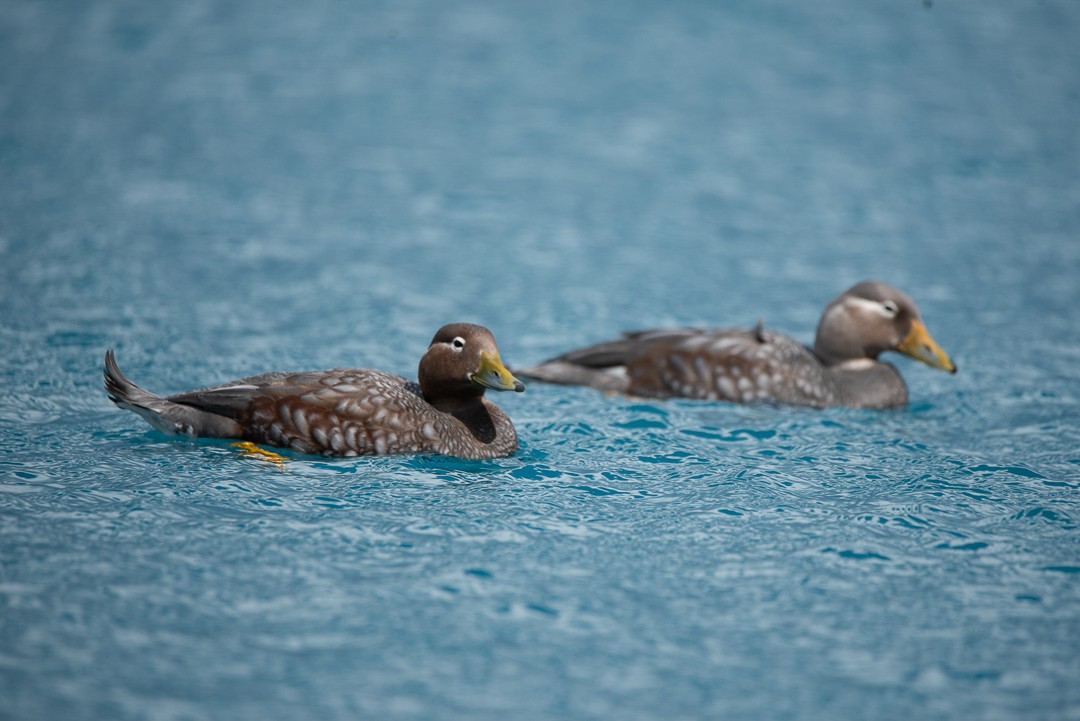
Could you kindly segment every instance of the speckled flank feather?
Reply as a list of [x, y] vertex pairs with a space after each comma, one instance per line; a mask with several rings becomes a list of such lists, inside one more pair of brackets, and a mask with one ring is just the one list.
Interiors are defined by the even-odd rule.
[[806, 347], [783, 335], [765, 330], [721, 329], [684, 329], [670, 334], [654, 333], [626, 366], [631, 393], [648, 397], [684, 397], [745, 403], [781, 398], [789, 402], [815, 406], [835, 405], [836, 391], [821, 364]]
[[[472, 458], [491, 458], [509, 455], [518, 449], [513, 424], [503, 411], [486, 399], [482, 401], [496, 428], [495, 438], [483, 443], [467, 426], [452, 415], [439, 411], [424, 400], [417, 384], [397, 375], [370, 369], [335, 369], [321, 372], [251, 378], [240, 382], [254, 384], [259, 390], [243, 406], [240, 419], [245, 439], [308, 453], [346, 456], [397, 453], [431, 453]], [[198, 402], [214, 403], [213, 394], [202, 391]], [[190, 395], [177, 397], [183, 402], [191, 402]]]
[[486, 328], [469, 324], [450, 324], [439, 331], [420, 363], [422, 386], [398, 375], [370, 369], [338, 369], [302, 373], [273, 372], [162, 398], [138, 387], [121, 374], [111, 351], [106, 354], [105, 382], [109, 396], [118, 406], [136, 412], [164, 433], [236, 438], [307, 453], [340, 456], [401, 453], [433, 453], [468, 458], [494, 458], [513, 454], [519, 446], [513, 424], [505, 413], [484, 397], [484, 388], [523, 391], [524, 387], [501, 365], [494, 339]]
[[681, 397], [739, 402], [773, 401], [818, 407], [838, 405], [877, 408], [905, 405], [908, 398], [906, 385], [894, 366], [876, 359], [881, 351], [896, 350], [953, 373], [956, 367], [926, 332], [913, 301], [899, 290], [880, 282], [866, 281], [853, 286], [830, 303], [823, 314], [813, 350], [787, 336], [757, 327], [750, 329], [708, 329], [692, 328], [656, 329], [624, 334], [621, 338], [570, 351], [533, 367], [518, 370], [521, 375], [551, 382], [586, 386], [644, 397]]

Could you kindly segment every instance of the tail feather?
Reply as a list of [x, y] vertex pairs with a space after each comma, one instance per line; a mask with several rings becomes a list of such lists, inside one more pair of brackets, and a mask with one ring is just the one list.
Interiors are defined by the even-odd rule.
[[105, 367], [103, 373], [106, 391], [110, 400], [120, 407], [131, 410], [131, 406], [145, 406], [164, 399], [143, 389], [132, 382], [123, 374], [116, 363], [114, 351], [110, 349], [105, 354]]
[[515, 373], [534, 379], [551, 383], [588, 386], [605, 391], [626, 392], [629, 381], [626, 371], [626, 365], [635, 348], [636, 338], [634, 334], [625, 334], [621, 338], [571, 350], [530, 367], [513, 369]]
[[571, 350], [534, 366], [515, 370], [523, 376], [547, 382], [570, 385], [583, 385], [610, 392], [628, 393], [631, 383], [628, 368], [655, 344], [668, 344], [702, 334], [702, 329], [689, 328], [662, 328], [625, 332], [618, 338]]
[[587, 386], [605, 391], [626, 393], [629, 385], [629, 380], [625, 366], [616, 366], [594, 368], [558, 359], [553, 359], [534, 366], [522, 368], [514, 368], [515, 375], [555, 384]]
[[235, 420], [175, 402], [141, 388], [126, 377], [117, 365], [114, 352], [110, 349], [106, 353], [103, 375], [106, 393], [111, 401], [119, 407], [136, 413], [154, 427], [165, 434], [229, 438], [242, 437], [242, 428]]
[[593, 369], [609, 369], [627, 365], [655, 345], [668, 346], [706, 333], [700, 328], [684, 327], [682, 328], [661, 328], [624, 332], [621, 337], [568, 351], [544, 363], [562, 362]]
[[602, 369], [626, 365], [637, 346], [637, 338], [631, 335], [624, 335], [624, 337], [572, 350], [550, 359], [544, 363], [557, 362], [562, 362], [593, 369]]

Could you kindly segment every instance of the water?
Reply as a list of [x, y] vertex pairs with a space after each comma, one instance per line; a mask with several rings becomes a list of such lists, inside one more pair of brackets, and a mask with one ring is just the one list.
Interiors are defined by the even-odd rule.
[[[1080, 6], [1069, 2], [783, 2], [491, 3], [36, 2], [7, 0], [0, 13], [0, 719], [1080, 719], [1080, 502], [1080, 282]], [[465, 319], [492, 327], [508, 363], [522, 365], [624, 329], [673, 324], [765, 324], [809, 341], [824, 302], [866, 276], [892, 281], [918, 299], [932, 333], [961, 367], [955, 377], [898, 359], [913, 393], [910, 408], [887, 412], [640, 401], [533, 383], [524, 395], [497, 397], [519, 427], [520, 454], [490, 463], [426, 457], [335, 460], [294, 457], [281, 469], [219, 442], [169, 439], [108, 404], [100, 385], [101, 355], [111, 346], [133, 379], [167, 393], [267, 370], [362, 365], [410, 374], [440, 324]]]

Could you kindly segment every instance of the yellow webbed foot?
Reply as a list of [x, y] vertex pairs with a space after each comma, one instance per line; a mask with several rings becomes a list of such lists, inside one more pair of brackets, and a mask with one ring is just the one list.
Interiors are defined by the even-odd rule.
[[245, 441], [231, 443], [230, 445], [239, 449], [243, 452], [244, 457], [251, 458], [272, 463], [279, 468], [284, 468], [287, 459], [283, 456], [275, 452], [263, 448], [251, 442]]

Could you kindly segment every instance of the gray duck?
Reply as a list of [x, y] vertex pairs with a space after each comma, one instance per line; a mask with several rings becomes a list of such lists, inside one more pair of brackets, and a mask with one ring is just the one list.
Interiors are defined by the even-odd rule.
[[555, 383], [586, 386], [646, 398], [682, 397], [743, 403], [765, 401], [820, 407], [835, 406], [886, 408], [907, 405], [908, 388], [896, 367], [878, 359], [884, 351], [896, 351], [953, 374], [957, 366], [931, 337], [913, 300], [899, 289], [879, 281], [862, 281], [842, 293], [827, 305], [819, 323], [813, 348], [759, 325], [751, 329], [728, 328], [714, 329], [692, 328], [655, 329], [626, 333], [620, 338], [569, 351], [537, 365], [516, 371], [522, 376]]

